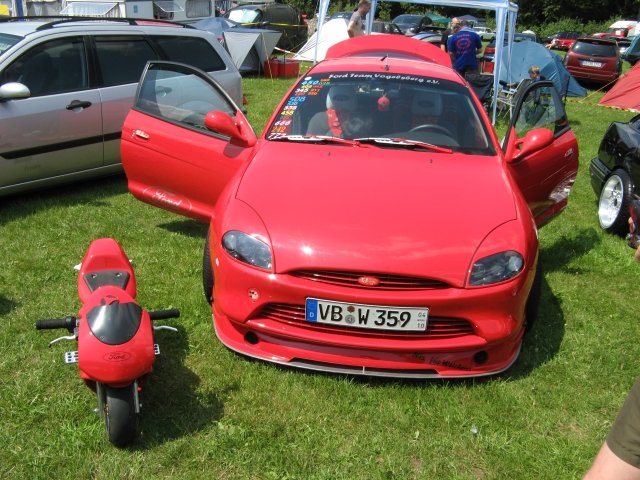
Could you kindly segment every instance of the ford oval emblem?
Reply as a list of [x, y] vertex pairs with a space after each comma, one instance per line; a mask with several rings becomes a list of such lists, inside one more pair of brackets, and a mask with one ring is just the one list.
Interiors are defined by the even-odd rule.
[[380, 280], [378, 278], [369, 276], [358, 277], [358, 283], [364, 286], [373, 287], [377, 286], [380, 284]]
[[103, 357], [104, 360], [110, 362], [122, 362], [127, 360], [131, 358], [131, 354], [127, 352], [119, 351], [113, 351], [105, 354]]

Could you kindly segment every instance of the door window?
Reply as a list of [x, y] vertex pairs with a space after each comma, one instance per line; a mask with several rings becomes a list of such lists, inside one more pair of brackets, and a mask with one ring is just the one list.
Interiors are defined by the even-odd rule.
[[525, 91], [515, 124], [516, 131], [519, 137], [524, 136], [527, 132], [536, 128], [547, 128], [553, 131], [556, 135], [569, 126], [564, 108], [558, 92], [552, 84], [545, 84]]
[[106, 87], [138, 82], [145, 66], [147, 61], [157, 59], [157, 55], [149, 43], [142, 37], [115, 37], [97, 36], [95, 41], [98, 63], [102, 78], [102, 85]]
[[135, 104], [135, 108], [143, 112], [175, 124], [209, 133], [204, 124], [204, 119], [207, 113], [214, 110], [224, 112], [231, 116], [235, 116], [236, 110], [234, 106], [227, 101], [225, 95], [211, 83], [193, 72], [174, 65], [169, 66], [172, 70], [152, 65], [147, 71]]
[[86, 64], [86, 56], [84, 43], [81, 37], [72, 37], [46, 42], [38, 45], [26, 52], [4, 70], [0, 76], [0, 83], [17, 82], [24, 84], [29, 88], [32, 97], [57, 94], [66, 92], [86, 89], [88, 85], [88, 72]]

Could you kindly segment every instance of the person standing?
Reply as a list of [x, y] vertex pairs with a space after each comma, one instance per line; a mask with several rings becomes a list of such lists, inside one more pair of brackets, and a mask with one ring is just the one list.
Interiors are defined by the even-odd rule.
[[454, 33], [454, 27], [459, 29], [460, 25], [460, 20], [456, 17], [454, 17], [449, 24], [442, 34], [440, 46], [443, 51], [448, 52], [447, 43], [449, 36]]
[[371, 0], [360, 0], [358, 4], [358, 8], [352, 15], [348, 24], [347, 28], [347, 32], [350, 38], [358, 36], [364, 35], [364, 23], [366, 15], [370, 10], [371, 6]]
[[467, 21], [463, 20], [458, 31], [454, 30], [454, 34], [448, 38], [447, 46], [449, 53], [452, 57], [453, 65], [454, 69], [463, 76], [467, 73], [479, 73], [478, 61], [476, 57], [478, 50], [482, 50], [482, 42], [480, 36], [474, 31], [470, 29]]

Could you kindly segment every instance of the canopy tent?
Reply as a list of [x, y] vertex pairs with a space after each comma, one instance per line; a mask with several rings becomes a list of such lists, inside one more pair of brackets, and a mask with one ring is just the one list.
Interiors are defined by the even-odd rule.
[[[509, 0], [405, 0], [410, 3], [414, 3], [427, 5], [454, 6], [471, 9], [495, 10], [496, 19], [496, 47], [495, 58], [500, 59], [496, 64], [494, 70], [494, 88], [493, 111], [493, 120], [495, 123], [497, 104], [495, 100], [498, 90], [499, 75], [503, 67], [502, 52], [504, 46], [505, 32], [508, 38], [507, 47], [510, 51], [512, 43], [518, 9], [517, 5]], [[320, 0], [319, 4], [318, 19], [318, 36], [321, 36], [321, 32], [326, 16], [330, 0]], [[367, 17], [367, 31], [371, 31], [371, 27], [377, 6], [378, 0], [372, 0], [372, 4], [370, 13]], [[317, 60], [317, 47], [313, 59]], [[389, 0], [392, 1], [401, 1], [399, 0]]]
[[447, 25], [450, 21], [451, 19], [432, 12], [428, 12], [424, 15], [429, 18], [433, 24], [438, 24]]
[[265, 61], [268, 60], [283, 32], [263, 29], [243, 28], [239, 27], [224, 31], [223, 34], [225, 42], [225, 47], [229, 53], [234, 63], [240, 72], [256, 72], [260, 71]]
[[320, 61], [324, 59], [328, 48], [337, 43], [349, 38], [347, 30], [348, 23], [346, 19], [342, 18], [336, 18], [326, 22], [322, 29], [315, 32], [293, 57], [294, 60], [313, 61]]
[[474, 26], [481, 21], [480, 20], [480, 19], [472, 15], [464, 15], [457, 17], [459, 20], [464, 21], [466, 20], [468, 22], [474, 25]]
[[563, 64], [560, 56], [538, 43], [530, 41], [523, 41], [512, 44], [511, 57], [509, 61], [507, 49], [502, 51], [503, 62], [511, 67], [501, 70], [499, 79], [508, 83], [516, 83], [529, 77], [528, 70], [533, 65], [540, 67], [542, 76], [546, 79], [552, 81], [561, 96], [586, 96], [587, 90], [583, 87], [572, 77]]
[[640, 110], [640, 95], [637, 93], [640, 92], [640, 62], [637, 62], [633, 68], [628, 71], [624, 76], [620, 77], [614, 85], [602, 98], [599, 102], [599, 105], [614, 107], [636, 112]]

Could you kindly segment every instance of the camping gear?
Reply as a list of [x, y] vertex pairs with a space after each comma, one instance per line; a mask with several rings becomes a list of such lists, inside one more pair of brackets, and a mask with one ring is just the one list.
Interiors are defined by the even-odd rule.
[[262, 68], [265, 61], [269, 59], [282, 33], [278, 31], [263, 29], [241, 28], [234, 28], [223, 32], [225, 42], [225, 46], [238, 70], [242, 73], [250, 73], [259, 72]]
[[530, 77], [528, 71], [532, 65], [537, 65], [540, 69], [541, 75], [546, 79], [552, 81], [561, 96], [586, 96], [587, 90], [583, 87], [571, 76], [562, 63], [561, 57], [540, 44], [526, 41], [514, 43], [511, 48], [511, 53], [509, 57], [509, 49], [503, 49], [502, 54], [502, 63], [504, 67], [500, 73], [499, 80], [512, 85]]
[[640, 111], [640, 95], [637, 93], [640, 92], [640, 63], [636, 63], [635, 66], [619, 79], [613, 86], [602, 98], [599, 102], [599, 105], [614, 107], [632, 111]]

